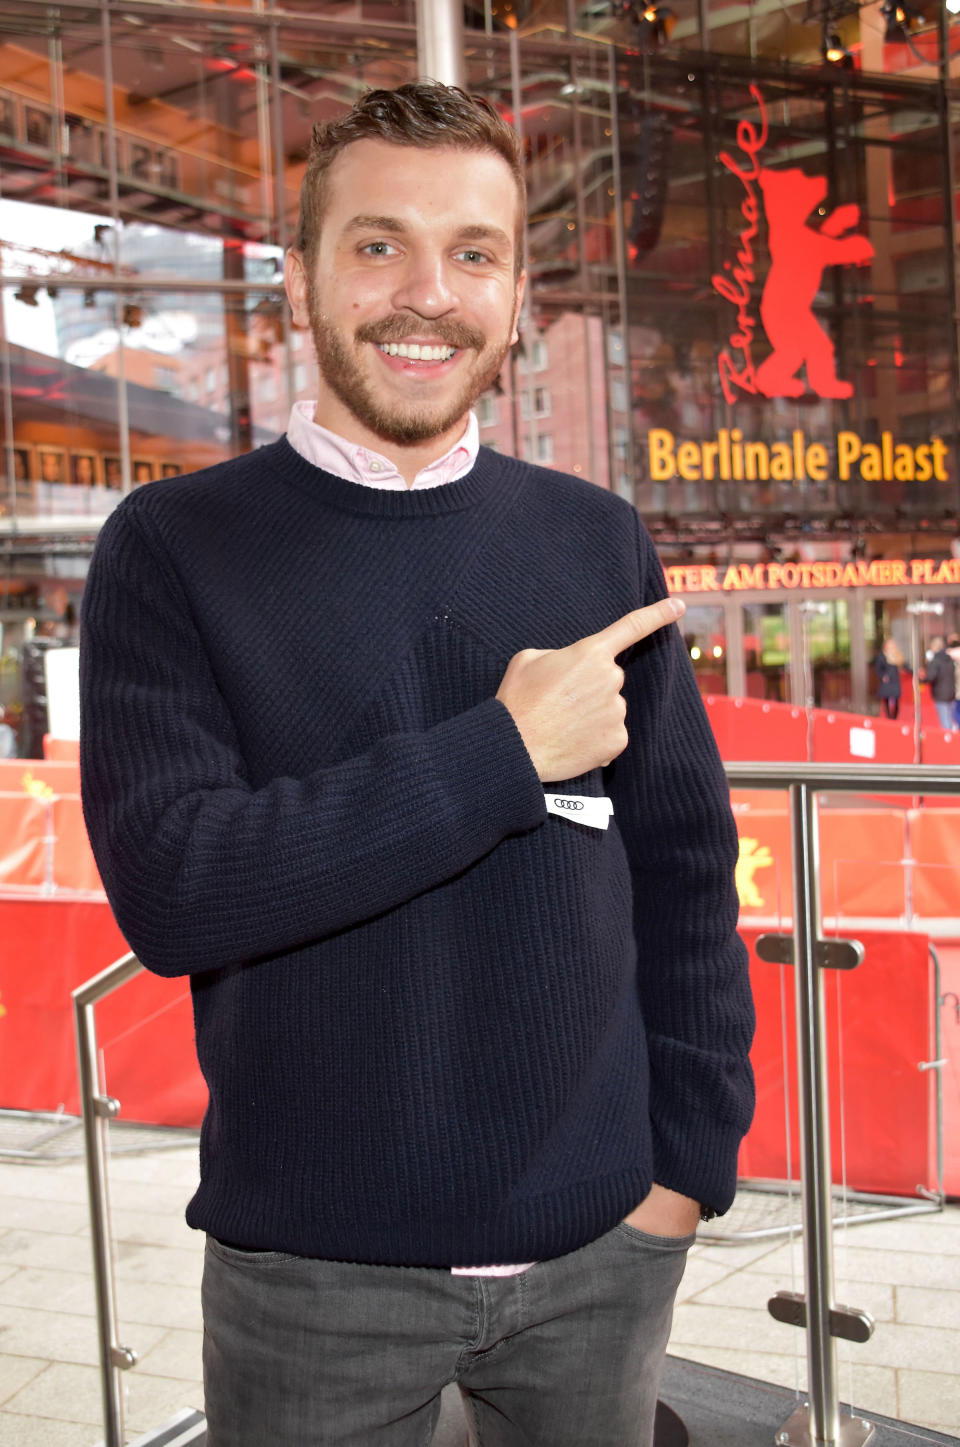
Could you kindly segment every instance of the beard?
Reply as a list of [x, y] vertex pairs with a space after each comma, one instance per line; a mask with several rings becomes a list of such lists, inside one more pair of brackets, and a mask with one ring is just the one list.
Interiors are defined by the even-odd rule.
[[[450, 431], [498, 376], [510, 347], [510, 331], [501, 339], [491, 342], [476, 329], [448, 319], [438, 319], [426, 325], [414, 317], [393, 314], [376, 323], [366, 323], [356, 329], [353, 346], [322, 312], [313, 287], [307, 292], [310, 325], [319, 371], [326, 386], [362, 425], [386, 441], [397, 445], [419, 444]], [[459, 350], [469, 350], [476, 354], [455, 396], [433, 403], [412, 404], [377, 395], [375, 387], [358, 360], [357, 347], [364, 344], [399, 342], [428, 330], [431, 337]]]

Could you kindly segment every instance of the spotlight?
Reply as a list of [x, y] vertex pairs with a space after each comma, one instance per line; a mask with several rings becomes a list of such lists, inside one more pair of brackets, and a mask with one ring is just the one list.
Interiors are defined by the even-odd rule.
[[960, 14], [960, 0], [946, 0], [946, 10], [952, 14]]
[[39, 287], [35, 285], [23, 284], [14, 294], [14, 300], [18, 301], [28, 306], [35, 307], [39, 305], [37, 298]]
[[638, 18], [639, 23], [653, 45], [668, 43], [677, 22], [677, 17], [674, 11], [667, 6], [655, 3], [648, 3], [643, 8]]
[[854, 64], [852, 55], [843, 43], [841, 36], [832, 32], [824, 49], [824, 57], [827, 62], [845, 69], [852, 69]]
[[885, 0], [880, 10], [885, 23], [884, 39], [886, 43], [907, 43], [911, 34], [922, 24], [923, 18], [919, 11], [906, 0]]

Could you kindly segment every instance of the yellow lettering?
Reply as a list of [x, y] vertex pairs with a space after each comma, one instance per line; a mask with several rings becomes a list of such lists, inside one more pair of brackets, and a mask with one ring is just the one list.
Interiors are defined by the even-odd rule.
[[791, 447], [785, 443], [774, 443], [771, 450], [771, 458], [770, 475], [773, 480], [784, 481], [793, 481], [793, 455]]
[[934, 475], [937, 481], [948, 481], [944, 465], [948, 450], [946, 444], [939, 438], [934, 438], [931, 443], [931, 449], [934, 461]]
[[650, 476], [653, 481], [666, 481], [672, 479], [676, 473], [674, 451], [674, 435], [666, 429], [651, 429], [648, 436]]
[[745, 444], [745, 463], [746, 479], [751, 480], [768, 480], [770, 476], [770, 452], [768, 446], [761, 442], [750, 442]]
[[883, 475], [883, 480], [893, 480], [893, 444], [892, 433], [884, 430], [881, 435], [881, 444]]
[[701, 470], [700, 463], [700, 448], [696, 443], [687, 441], [680, 444], [676, 450], [676, 467], [680, 477], [687, 481], [700, 481]]
[[828, 455], [826, 447], [818, 443], [813, 443], [806, 449], [806, 467], [809, 477], [814, 481], [821, 482], [826, 480], [827, 476]]
[[800, 481], [805, 480], [804, 455], [804, 433], [798, 429], [793, 431], [793, 443], [795, 480]]
[[930, 445], [921, 445], [916, 448], [916, 480], [921, 482], [929, 480], [933, 474]]
[[893, 475], [896, 480], [903, 481], [913, 481], [915, 477], [914, 452], [913, 448], [906, 444], [898, 444], [895, 448], [894, 452]]
[[761, 562], [752, 567], [746, 563], [741, 563], [739, 567], [741, 583], [744, 588], [760, 590], [765, 589], [764, 566]]
[[730, 457], [730, 443], [728, 429], [720, 428], [718, 435], [719, 459], [718, 466], [720, 479], [725, 481], [731, 480]]
[[717, 442], [711, 443], [704, 443], [701, 450], [703, 462], [703, 476], [705, 480], [712, 480], [715, 475], [715, 465], [719, 449]]
[[856, 565], [849, 563], [843, 567], [842, 585], [845, 587], [854, 587], [858, 585], [859, 580]]
[[669, 592], [678, 592], [682, 591], [682, 586], [684, 569], [680, 566], [670, 566], [665, 569], [665, 576]]
[[837, 436], [837, 446], [838, 472], [840, 480], [845, 481], [850, 479], [852, 464], [857, 461], [861, 454], [862, 444], [857, 434], [849, 431], [840, 431]]
[[864, 444], [862, 450], [863, 460], [860, 466], [860, 472], [865, 481], [880, 481], [882, 477], [881, 449], [876, 444]]
[[903, 584], [907, 583], [906, 565], [903, 560], [895, 559], [891, 560], [892, 580], [893, 584]]
[[722, 586], [724, 591], [735, 590], [739, 590], [742, 586], [736, 566], [732, 564], [727, 566]]

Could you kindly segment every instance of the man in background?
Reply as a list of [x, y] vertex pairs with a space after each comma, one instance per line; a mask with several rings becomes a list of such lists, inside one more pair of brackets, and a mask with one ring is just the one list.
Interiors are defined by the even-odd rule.
[[133, 492], [105, 524], [85, 592], [82, 659], [84, 805], [96, 857], [121, 928], [148, 969], [191, 978], [199, 1058], [211, 1093], [189, 1223], [206, 1232], [204, 1368], [209, 1447], [420, 1446], [429, 1442], [445, 1384], [461, 1387], [473, 1439], [490, 1447], [648, 1447], [674, 1297], [700, 1216], [727, 1210], [735, 1190], [737, 1148], [752, 1114], [752, 1010], [734, 886], [737, 844], [725, 779], [654, 549], [633, 508], [604, 489], [479, 448], [473, 404], [494, 381], [514, 340], [523, 292], [524, 177], [518, 138], [485, 101], [426, 82], [367, 94], [347, 116], [315, 130], [285, 281], [296, 325], [311, 329], [321, 381], [316, 404], [296, 404], [284, 439], [231, 462]]

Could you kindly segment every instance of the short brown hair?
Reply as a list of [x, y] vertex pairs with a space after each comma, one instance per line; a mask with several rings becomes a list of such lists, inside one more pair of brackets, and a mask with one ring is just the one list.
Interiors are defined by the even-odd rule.
[[518, 135], [487, 99], [434, 81], [418, 81], [401, 85], [396, 90], [375, 89], [365, 93], [348, 113], [334, 121], [314, 125], [310, 151], [300, 193], [299, 217], [294, 244], [309, 266], [315, 256], [326, 200], [326, 177], [332, 163], [350, 144], [363, 139], [380, 139], [396, 145], [496, 152], [507, 162], [517, 186], [519, 202], [516, 241], [516, 273], [522, 269], [524, 227], [526, 223], [526, 190], [522, 148]]

